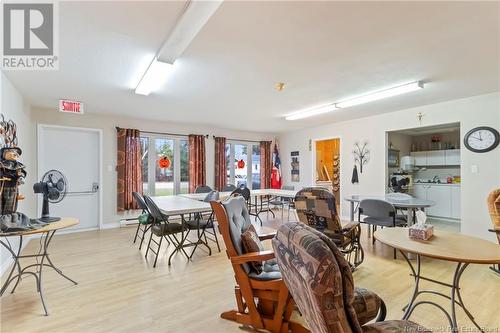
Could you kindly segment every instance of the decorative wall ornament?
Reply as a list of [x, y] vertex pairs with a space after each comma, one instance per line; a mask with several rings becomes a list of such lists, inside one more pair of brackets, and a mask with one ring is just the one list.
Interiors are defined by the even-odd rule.
[[354, 162], [359, 164], [360, 173], [363, 173], [363, 166], [367, 164], [370, 158], [370, 152], [368, 149], [368, 144], [369, 143], [365, 142], [361, 145], [358, 141], [354, 145], [353, 153], [354, 157]]
[[299, 182], [300, 180], [300, 166], [299, 151], [293, 151], [290, 153], [291, 157], [291, 181], [294, 182]]
[[0, 113], [0, 148], [7, 147], [17, 147], [18, 143], [17, 134], [17, 126], [15, 122], [11, 120], [6, 121], [4, 115]]

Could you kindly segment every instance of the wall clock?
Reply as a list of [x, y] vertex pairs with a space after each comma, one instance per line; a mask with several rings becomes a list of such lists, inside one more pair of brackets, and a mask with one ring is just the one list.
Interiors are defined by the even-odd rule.
[[489, 152], [498, 146], [500, 141], [500, 137], [499, 132], [495, 129], [490, 127], [484, 126], [474, 128], [465, 134], [464, 143], [466, 148], [474, 152], [481, 153]]

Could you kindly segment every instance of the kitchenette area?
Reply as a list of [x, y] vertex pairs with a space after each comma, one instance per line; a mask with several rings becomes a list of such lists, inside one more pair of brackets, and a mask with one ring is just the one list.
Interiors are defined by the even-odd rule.
[[460, 127], [458, 123], [388, 132], [388, 155], [387, 159], [388, 193], [405, 193], [416, 198], [434, 201], [435, 205], [426, 209], [426, 213], [431, 220], [452, 223], [460, 223], [461, 187], [461, 181], [460, 170], [461, 166], [460, 149]]

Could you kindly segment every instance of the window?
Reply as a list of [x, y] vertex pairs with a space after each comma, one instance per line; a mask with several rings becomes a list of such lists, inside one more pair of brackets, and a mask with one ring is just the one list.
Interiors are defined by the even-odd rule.
[[[141, 136], [142, 164], [143, 190], [145, 194], [152, 196], [164, 196], [188, 192], [189, 172], [188, 167], [188, 142], [186, 139], [173, 137], [165, 137], [154, 135], [146, 135]], [[167, 167], [160, 167], [159, 162], [161, 158], [167, 158], [169, 162]]]
[[260, 145], [255, 143], [250, 143], [230, 142], [226, 144], [226, 167], [227, 183], [236, 185], [237, 187], [241, 186], [245, 186], [252, 189], [260, 189]]

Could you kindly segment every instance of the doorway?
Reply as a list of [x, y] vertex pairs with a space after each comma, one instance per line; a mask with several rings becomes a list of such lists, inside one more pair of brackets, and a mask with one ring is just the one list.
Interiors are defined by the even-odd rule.
[[[38, 124], [38, 179], [39, 181], [48, 170], [58, 170], [64, 175], [67, 181], [67, 192], [62, 201], [50, 205], [51, 216], [66, 217], [75, 217], [80, 220], [80, 224], [72, 228], [76, 230], [93, 229], [100, 228], [102, 221], [102, 190], [101, 185], [102, 173], [101, 169], [102, 131], [98, 129], [92, 129]], [[42, 200], [41, 195], [38, 201], [38, 215], [41, 210]]]
[[316, 186], [324, 187], [334, 194], [336, 202], [337, 210], [338, 214], [340, 214], [339, 205], [340, 207], [340, 191], [341, 187], [340, 178], [340, 138], [333, 138], [331, 139], [319, 140], [315, 141], [315, 170], [316, 174], [315, 181]]

